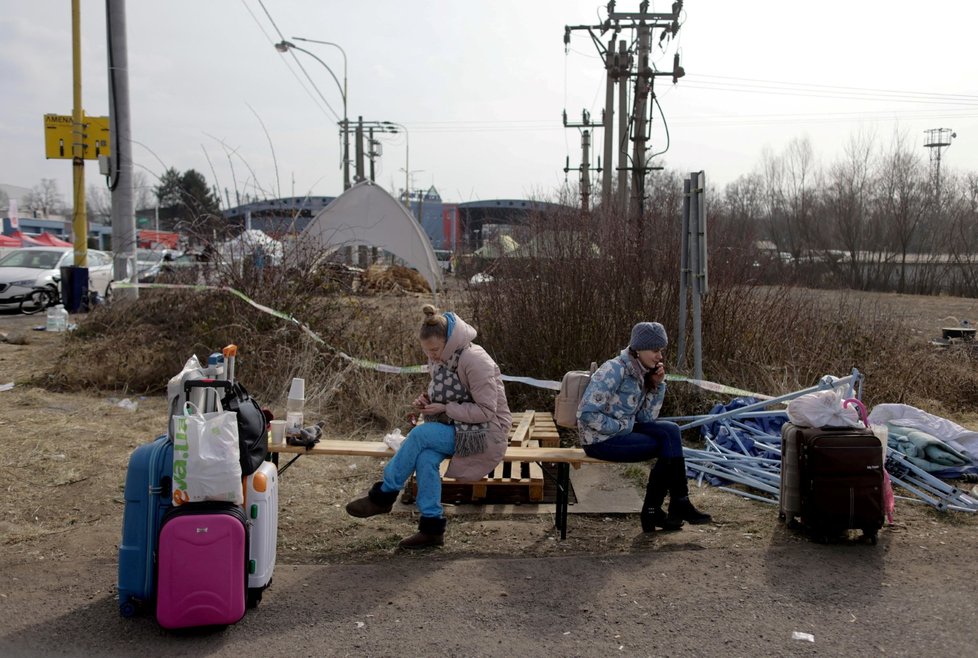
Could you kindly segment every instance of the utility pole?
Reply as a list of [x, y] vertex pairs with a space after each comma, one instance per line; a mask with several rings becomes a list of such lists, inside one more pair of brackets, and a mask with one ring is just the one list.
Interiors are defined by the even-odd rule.
[[951, 129], [945, 128], [938, 128], [936, 129], [929, 129], [925, 131], [926, 136], [924, 146], [929, 149], [930, 161], [934, 183], [934, 187], [935, 209], [940, 210], [941, 182], [941, 163], [943, 151], [950, 146], [951, 140], [957, 136]]
[[[582, 112], [582, 123], [569, 123], [567, 119], [566, 110], [563, 114], [563, 123], [565, 128], [578, 128], [583, 129], [581, 134], [582, 156], [580, 167], [574, 168], [569, 167], [569, 157], [564, 169], [565, 174], [572, 170], [580, 171], [579, 190], [581, 197], [581, 207], [584, 212], [588, 212], [590, 205], [590, 128], [594, 125], [591, 121], [590, 113], [585, 108]], [[600, 164], [597, 170], [601, 171]]]
[[[647, 123], [646, 117], [648, 97], [651, 90], [651, 70], [648, 63], [651, 31], [644, 21], [637, 27], [638, 57], [636, 72], [635, 91], [633, 115], [634, 119], [632, 166], [632, 189], [630, 209], [630, 215], [636, 221], [635, 243], [638, 248], [642, 249], [642, 229], [644, 210], [646, 165]], [[647, 3], [643, 3], [643, 13]]]
[[[125, 0], [106, 0], [107, 22], [109, 99], [111, 154], [108, 174], [111, 193], [111, 214], [114, 280], [137, 280], [136, 250], [137, 246], [133, 197], [131, 128]], [[121, 298], [138, 299], [138, 288], [119, 289], [118, 294]], [[155, 229], [159, 232], [159, 206], [157, 202], [155, 217]]]
[[355, 183], [359, 183], [365, 180], [364, 171], [363, 127], [363, 121], [362, 116], [359, 116], [355, 134], [356, 144], [356, 160]]
[[605, 56], [606, 78], [606, 89], [605, 106], [603, 116], [604, 141], [603, 156], [605, 166], [602, 173], [602, 192], [601, 199], [602, 207], [607, 209], [610, 205], [612, 185], [613, 162], [614, 122], [614, 87], [617, 80], [614, 51], [614, 38], [609, 41]]
[[619, 117], [618, 138], [619, 142], [618, 165], [618, 202], [617, 207], [620, 212], [624, 212], [627, 207], [628, 191], [628, 132], [629, 114], [626, 110], [627, 106], [628, 88], [626, 82], [631, 66], [630, 58], [625, 40], [619, 40], [618, 63], [620, 75], [618, 82], [619, 88]]
[[[668, 13], [649, 12], [649, 0], [641, 0], [639, 12], [616, 12], [614, 0], [609, 0], [607, 20], [598, 25], [565, 26], [565, 52], [569, 50], [570, 37], [573, 31], [587, 31], [602, 57], [608, 75], [603, 124], [605, 131], [604, 153], [605, 157], [602, 184], [602, 203], [609, 204], [611, 197], [611, 169], [610, 154], [613, 143], [611, 127], [614, 121], [613, 96], [613, 79], [619, 84], [619, 148], [617, 204], [621, 210], [629, 207], [629, 172], [632, 173], [631, 213], [640, 223], [643, 210], [645, 177], [649, 171], [647, 154], [649, 138], [649, 96], [656, 76], [672, 75], [674, 83], [684, 74], [677, 55], [674, 56], [673, 71], [655, 72], [649, 65], [652, 32], [657, 29], [663, 30], [660, 43], [670, 36], [675, 36], [680, 28], [679, 18], [683, 8], [683, 0], [676, 0]], [[635, 75], [636, 79], [636, 92], [631, 117], [627, 112], [627, 81], [631, 74], [631, 52], [627, 49], [625, 40], [620, 40], [617, 54], [612, 55], [613, 44], [619, 33], [626, 29], [634, 31], [639, 52]], [[629, 124], [633, 124], [633, 154], [629, 163], [627, 138]], [[613, 34], [606, 48], [597, 33], [604, 35], [609, 32]]]
[[374, 139], [374, 127], [372, 124], [368, 129], [368, 149], [367, 153], [369, 160], [369, 178], [371, 182], [375, 182], [375, 158], [381, 155], [383, 153], [379, 150], [380, 142]]

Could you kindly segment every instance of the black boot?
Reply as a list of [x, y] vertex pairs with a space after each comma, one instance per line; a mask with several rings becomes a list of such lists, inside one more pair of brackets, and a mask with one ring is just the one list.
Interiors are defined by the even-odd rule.
[[694, 525], [710, 523], [712, 519], [710, 515], [699, 512], [692, 504], [689, 499], [689, 492], [684, 458], [671, 459], [670, 472], [670, 483], [669, 490], [670, 502], [667, 520], [681, 525], [684, 521]]
[[677, 524], [673, 520], [669, 520], [666, 513], [661, 508], [670, 485], [670, 476], [672, 469], [671, 460], [666, 458], [658, 458], [650, 473], [640, 517], [643, 532], [648, 533], [654, 532], [657, 527], [667, 530], [678, 530], [682, 525], [681, 521]]
[[381, 489], [382, 482], [375, 482], [368, 492], [367, 496], [362, 497], [347, 504], [346, 509], [347, 513], [354, 517], [365, 518], [376, 515], [390, 512], [396, 500], [398, 492], [386, 492]]
[[446, 519], [442, 517], [428, 517], [422, 516], [419, 520], [419, 532], [412, 536], [404, 539], [399, 542], [399, 547], [403, 549], [407, 549], [411, 550], [442, 546], [444, 543], [444, 535], [447, 523]]

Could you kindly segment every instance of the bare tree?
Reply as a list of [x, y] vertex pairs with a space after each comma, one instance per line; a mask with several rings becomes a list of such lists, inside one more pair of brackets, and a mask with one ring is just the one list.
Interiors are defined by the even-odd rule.
[[762, 199], [767, 235], [778, 247], [780, 251], [788, 250], [793, 256], [801, 251], [800, 245], [796, 245], [792, 239], [792, 235], [787, 225], [783, 159], [772, 152], [768, 147], [762, 151], [762, 167], [763, 194]]
[[155, 207], [157, 201], [155, 191], [155, 186], [150, 184], [144, 171], [134, 171], [132, 178], [134, 201], [134, 208], [138, 210]]
[[36, 217], [45, 217], [55, 214], [63, 214], [65, 210], [65, 202], [57, 187], [57, 182], [53, 179], [42, 179], [40, 184], [36, 185], [23, 197], [22, 201], [27, 211], [31, 212]]
[[908, 147], [906, 134], [895, 134], [889, 150], [882, 158], [876, 205], [881, 220], [887, 228], [887, 243], [890, 249], [898, 254], [899, 264], [898, 292], [904, 292], [907, 286], [907, 257], [919, 236], [927, 202], [927, 181], [920, 158]]
[[[860, 133], [851, 137], [845, 147], [842, 159], [832, 164], [828, 171], [825, 189], [822, 195], [822, 206], [824, 213], [822, 248], [833, 247], [835, 242], [847, 252], [846, 265], [840, 264], [839, 269], [847, 269], [848, 286], [857, 289], [864, 287], [861, 264], [861, 253], [870, 239], [869, 230], [871, 223], [869, 218], [867, 198], [872, 180], [872, 166], [875, 137], [867, 133]], [[833, 259], [827, 257], [826, 262], [833, 263]]]
[[947, 214], [950, 222], [949, 239], [949, 252], [951, 257], [949, 265], [953, 266], [949, 292], [971, 296], [978, 296], [978, 173], [971, 172], [959, 178], [953, 196], [948, 195]]
[[812, 244], [814, 232], [814, 218], [817, 195], [818, 179], [818, 172], [811, 140], [807, 136], [803, 138], [796, 138], [791, 141], [785, 151], [783, 159], [786, 209], [785, 219], [787, 232], [792, 236], [791, 240], [798, 252], [792, 250], [796, 260], [801, 256], [801, 248]]
[[103, 185], [98, 185], [94, 184], [88, 186], [86, 194], [86, 200], [87, 212], [89, 220], [105, 224], [111, 224], [111, 192]]

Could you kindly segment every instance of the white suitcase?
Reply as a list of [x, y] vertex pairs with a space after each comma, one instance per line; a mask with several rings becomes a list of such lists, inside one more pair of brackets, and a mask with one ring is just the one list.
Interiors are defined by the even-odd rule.
[[246, 478], [244, 510], [249, 523], [248, 602], [249, 607], [255, 607], [261, 600], [263, 591], [271, 582], [276, 559], [277, 530], [278, 520], [278, 477], [276, 465], [266, 461], [253, 473]]

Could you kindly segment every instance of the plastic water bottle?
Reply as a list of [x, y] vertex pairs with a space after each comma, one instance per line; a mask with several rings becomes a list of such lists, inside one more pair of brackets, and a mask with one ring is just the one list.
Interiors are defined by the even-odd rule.
[[53, 332], [61, 332], [66, 331], [67, 325], [68, 313], [61, 304], [48, 308], [46, 318], [46, 331]]
[[287, 404], [286, 423], [286, 434], [292, 436], [298, 435], [302, 430], [304, 422], [303, 412], [304, 406], [304, 379], [300, 378], [293, 378], [290, 388]]

